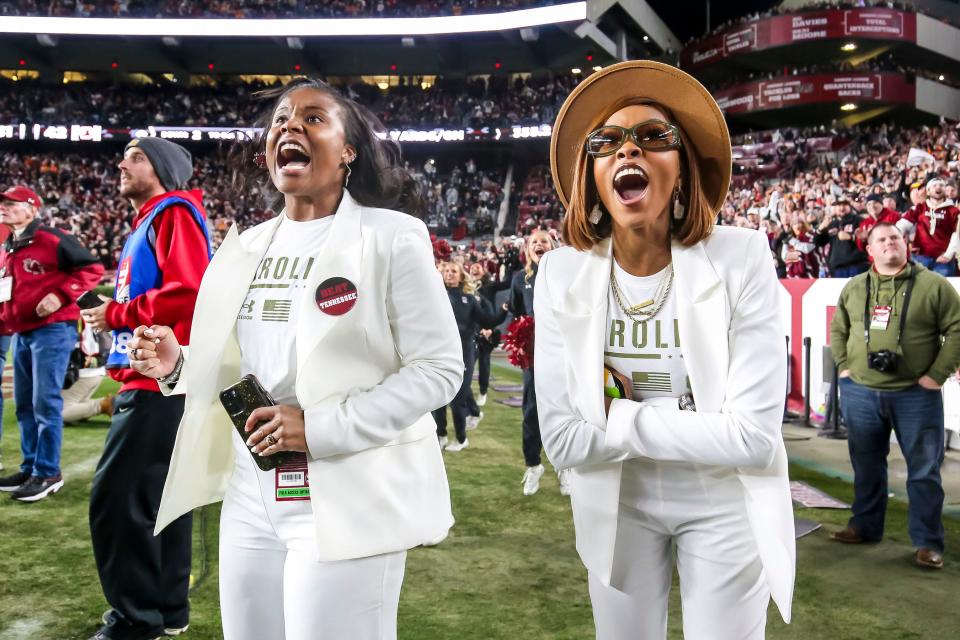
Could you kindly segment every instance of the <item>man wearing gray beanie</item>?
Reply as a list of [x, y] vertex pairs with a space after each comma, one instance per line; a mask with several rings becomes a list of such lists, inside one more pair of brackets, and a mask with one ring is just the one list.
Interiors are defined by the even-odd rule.
[[90, 640], [145, 640], [182, 633], [189, 624], [188, 592], [191, 563], [191, 516], [184, 516], [155, 537], [153, 533], [162, 491], [184, 405], [184, 396], [162, 396], [156, 381], [142, 376], [130, 368], [126, 344], [137, 325], [170, 325], [181, 344], [188, 344], [196, 296], [212, 251], [200, 190], [183, 191], [193, 172], [191, 152], [168, 140], [147, 137], [130, 141], [120, 164], [120, 193], [138, 212], [121, 254], [113, 300], [82, 313], [90, 327], [113, 332], [113, 345], [107, 361], [108, 373], [122, 384], [114, 402], [111, 425], [93, 482], [90, 507], [90, 523], [94, 554], [103, 591], [110, 608], [103, 616], [103, 625]]

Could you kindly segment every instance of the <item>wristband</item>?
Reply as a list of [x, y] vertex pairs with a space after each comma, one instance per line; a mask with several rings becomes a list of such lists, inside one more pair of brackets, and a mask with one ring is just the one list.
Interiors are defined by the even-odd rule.
[[178, 359], [172, 371], [166, 376], [158, 378], [158, 382], [171, 387], [175, 386], [179, 380], [184, 362], [182, 348], [179, 353]]

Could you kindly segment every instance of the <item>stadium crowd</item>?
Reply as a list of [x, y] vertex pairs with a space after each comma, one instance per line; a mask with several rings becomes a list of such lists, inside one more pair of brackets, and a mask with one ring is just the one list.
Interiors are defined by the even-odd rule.
[[[172, 82], [149, 85], [149, 90], [130, 84], [71, 83], [66, 85], [49, 85], [29, 80], [12, 81], [0, 78], [0, 87], [6, 85], [9, 90], [0, 91], [0, 122], [7, 124], [26, 122], [98, 124], [109, 127], [145, 127], [149, 125], [226, 126], [245, 126], [254, 121], [261, 106], [253, 97], [254, 93], [272, 86], [262, 83], [223, 82], [215, 86], [184, 87]], [[579, 76], [567, 74], [554, 76], [494, 76], [463, 79], [437, 77], [425, 90], [418, 79], [401, 78], [401, 83], [383, 90], [372, 84], [356, 83], [344, 88], [346, 93], [372, 110], [389, 127], [435, 127], [474, 128], [551, 123], [564, 98], [579, 80]]]
[[282, 0], [278, 2], [267, 2], [263, 0], [216, 0], [209, 2], [194, 0], [118, 0], [94, 3], [81, 0], [10, 0], [0, 3], [0, 15], [16, 15], [74, 17], [146, 17], [155, 18], [168, 17], [189, 18], [212, 17], [234, 18], [339, 17], [349, 18], [362, 17], [410, 17], [488, 13], [555, 4], [549, 0], [418, 0], [403, 2], [396, 0]]
[[[822, 243], [803, 255], [804, 268], [788, 266], [797, 257], [783, 248], [794, 238], [815, 237], [819, 228], [848, 213], [866, 215], [868, 196], [877, 195], [885, 207], [899, 216], [926, 198], [925, 183], [936, 174], [945, 178], [945, 198], [956, 201], [960, 166], [960, 133], [954, 124], [909, 129], [885, 125], [834, 130], [824, 128], [784, 129], [734, 138], [736, 175], [717, 223], [759, 229], [767, 233], [782, 277], [818, 277], [831, 275], [828, 243]], [[442, 237], [450, 236], [456, 248], [473, 239], [493, 236], [504, 197], [508, 199], [507, 227], [499, 232], [525, 235], [538, 227], [556, 231], [562, 212], [546, 166], [520, 167], [509, 194], [504, 193], [507, 163], [448, 156], [410, 161], [408, 165], [422, 185], [428, 204], [424, 216], [430, 230]], [[30, 183], [44, 199], [47, 219], [80, 239], [108, 269], [113, 268], [133, 215], [118, 196], [116, 158], [108, 153], [63, 154], [50, 152], [19, 153], [8, 149], [0, 154], [0, 187]], [[215, 245], [235, 221], [243, 230], [268, 217], [256, 193], [237, 196], [231, 191], [230, 176], [216, 154], [198, 155], [190, 188], [202, 189]]]
[[[44, 200], [47, 221], [77, 237], [109, 269], [114, 268], [125, 237], [129, 234], [133, 213], [119, 194], [119, 173], [116, 168], [119, 157], [108, 152], [91, 154], [21, 153], [3, 150], [0, 154], [0, 190], [15, 184], [30, 184]], [[471, 157], [452, 166], [448, 161], [430, 159], [421, 166], [409, 166], [423, 187], [428, 204], [426, 221], [432, 229], [460, 240], [466, 236], [492, 235], [496, 217], [503, 197], [504, 168], [483, 168]], [[218, 245], [234, 221], [241, 230], [254, 226], [269, 216], [256, 193], [238, 195], [232, 192], [229, 173], [216, 154], [195, 155], [195, 171], [188, 187], [203, 192], [214, 244]]]

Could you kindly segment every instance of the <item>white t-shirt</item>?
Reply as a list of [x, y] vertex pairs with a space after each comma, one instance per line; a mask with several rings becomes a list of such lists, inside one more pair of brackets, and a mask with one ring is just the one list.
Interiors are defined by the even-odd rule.
[[[676, 292], [673, 286], [664, 304], [655, 317], [645, 321], [636, 321], [625, 314], [617, 302], [611, 287], [608, 296], [608, 309], [604, 349], [604, 364], [633, 380], [633, 398], [638, 401], [655, 397], [678, 397], [690, 391], [690, 385], [680, 348], [679, 321], [677, 317]], [[624, 304], [629, 306], [653, 299], [661, 280], [666, 274], [668, 267], [656, 274], [640, 277], [629, 274], [614, 262], [615, 276], [621, 292], [625, 297]]]
[[[604, 350], [604, 363], [633, 380], [633, 399], [639, 401], [656, 397], [676, 397], [691, 392], [688, 374], [680, 348], [679, 323], [674, 285], [660, 311], [648, 321], [636, 322], [623, 312], [610, 288]], [[715, 467], [682, 461], [663, 461], [644, 458], [634, 458], [623, 462], [619, 502], [641, 511], [652, 512], [675, 508], [689, 509], [693, 519], [700, 504], [713, 504], [732, 500], [739, 505], [742, 501], [743, 489], [732, 468]], [[666, 269], [652, 276], [638, 277], [629, 274], [614, 263], [615, 275], [627, 306], [653, 299]]]
[[307, 281], [328, 237], [334, 216], [303, 222], [294, 221], [284, 216], [258, 268], [237, 318], [237, 334], [242, 356], [241, 376], [252, 372], [279, 405], [299, 406], [295, 391], [297, 367], [296, 356], [296, 326], [303, 300], [312, 301], [312, 297], [304, 295]]

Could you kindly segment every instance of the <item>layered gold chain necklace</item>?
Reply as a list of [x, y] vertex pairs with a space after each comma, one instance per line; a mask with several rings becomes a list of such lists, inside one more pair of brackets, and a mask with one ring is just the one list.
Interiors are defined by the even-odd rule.
[[666, 272], [660, 279], [654, 297], [631, 306], [620, 288], [615, 272], [616, 261], [611, 259], [610, 283], [614, 297], [621, 309], [627, 316], [636, 321], [646, 321], [657, 315], [664, 305], [669, 295], [674, 277], [674, 272], [672, 263], [667, 267]]

